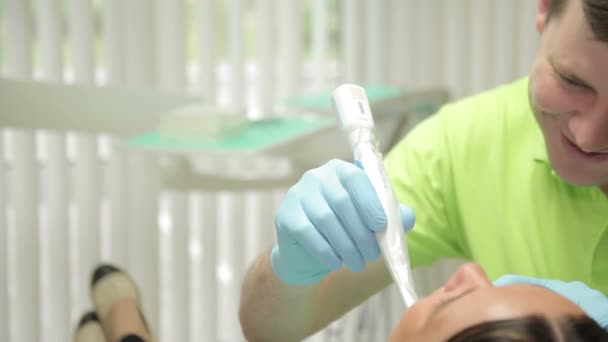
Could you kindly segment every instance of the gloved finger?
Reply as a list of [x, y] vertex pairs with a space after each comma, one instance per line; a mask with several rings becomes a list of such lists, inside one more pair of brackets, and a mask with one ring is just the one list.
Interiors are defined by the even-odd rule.
[[307, 195], [300, 198], [300, 202], [306, 215], [319, 232], [323, 235], [343, 262], [354, 272], [363, 271], [365, 263], [363, 257], [345, 230], [323, 195], [319, 187], [309, 192]]
[[283, 245], [282, 248], [289, 248], [288, 244], [296, 244], [300, 246], [314, 259], [331, 270], [339, 269], [342, 265], [342, 261], [325, 238], [318, 231], [306, 215], [297, 197], [287, 195], [278, 211], [276, 218], [277, 232], [279, 245]]
[[343, 187], [347, 190], [359, 214], [368, 228], [376, 232], [386, 230], [387, 221], [386, 214], [376, 193], [367, 175], [360, 169], [349, 163], [345, 163], [346, 165], [336, 169], [338, 178]]
[[365, 226], [364, 222], [357, 212], [351, 199], [348, 193], [337, 180], [337, 178], [332, 177], [322, 184], [322, 191], [328, 203], [349, 236], [355, 244], [359, 251], [367, 261], [376, 260], [380, 254], [380, 248], [373, 232]]
[[402, 221], [404, 229], [407, 233], [413, 229], [415, 222], [415, 216], [414, 211], [410, 208], [400, 203], [399, 207]]

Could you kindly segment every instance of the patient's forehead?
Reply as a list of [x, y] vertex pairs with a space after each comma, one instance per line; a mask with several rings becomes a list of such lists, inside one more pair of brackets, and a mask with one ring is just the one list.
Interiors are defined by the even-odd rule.
[[465, 309], [465, 312], [476, 313], [494, 317], [494, 319], [502, 319], [498, 316], [510, 316], [505, 318], [512, 318], [513, 315], [522, 314], [529, 314], [535, 312], [551, 314], [556, 312], [559, 317], [566, 313], [574, 313], [579, 314], [583, 312], [577, 305], [566, 298], [546, 288], [529, 284], [516, 284], [498, 287], [487, 287], [481, 288], [464, 297], [455, 305], [446, 308], [445, 313], [450, 314], [451, 309], [456, 309], [461, 312]]
[[[513, 315], [519, 312], [523, 315], [527, 315], [536, 312], [544, 314], [550, 318], [562, 316], [565, 314], [580, 314], [584, 312], [577, 305], [566, 298], [544, 287], [528, 284], [516, 284], [512, 285], [497, 287], [491, 287], [486, 290], [480, 290], [478, 294], [479, 298], [476, 300], [484, 301], [492, 305], [483, 305], [488, 309], [487, 313], [496, 315], [505, 314]], [[477, 299], [473, 296], [472, 301]]]
[[562, 317], [566, 315], [581, 315], [585, 313], [574, 303], [552, 291], [538, 286], [526, 284], [506, 285], [508, 286], [480, 288], [450, 305], [440, 312], [427, 324], [428, 332], [433, 335], [443, 337], [452, 335], [467, 327], [489, 321], [511, 319], [532, 315], [540, 315], [552, 319]]

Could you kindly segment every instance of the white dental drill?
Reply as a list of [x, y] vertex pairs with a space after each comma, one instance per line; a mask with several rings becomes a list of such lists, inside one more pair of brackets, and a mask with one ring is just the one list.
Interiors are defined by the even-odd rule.
[[354, 159], [360, 163], [370, 180], [385, 211], [387, 218], [387, 229], [383, 232], [377, 233], [376, 236], [388, 268], [399, 289], [407, 308], [411, 306], [417, 299], [414, 287], [407, 249], [405, 242], [403, 225], [400, 215], [399, 205], [383, 164], [382, 155], [378, 150], [378, 146], [375, 134], [375, 126], [366, 92], [362, 87], [350, 84], [343, 84], [334, 90], [332, 94], [332, 104], [339, 117], [341, 127], [347, 133], [350, 145], [353, 149]]

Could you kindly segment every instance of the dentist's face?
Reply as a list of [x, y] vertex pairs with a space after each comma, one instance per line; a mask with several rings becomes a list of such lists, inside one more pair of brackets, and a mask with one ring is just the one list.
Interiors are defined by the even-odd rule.
[[421, 299], [407, 310], [392, 333], [390, 342], [415, 341], [443, 341], [468, 327], [488, 321], [518, 318], [534, 314], [544, 316], [550, 319], [571, 315], [579, 316], [584, 315], [583, 311], [576, 305], [563, 297], [547, 289], [531, 285], [523, 284], [495, 287], [477, 264], [464, 264], [443, 286], [428, 296]]
[[537, 29], [541, 35], [540, 45], [530, 79], [530, 101], [545, 139], [549, 158], [554, 169], [564, 180], [576, 185], [599, 186], [608, 194], [608, 44], [595, 38], [585, 18], [582, 0], [568, 0], [560, 15], [547, 20], [547, 0], [540, 0], [536, 21]]

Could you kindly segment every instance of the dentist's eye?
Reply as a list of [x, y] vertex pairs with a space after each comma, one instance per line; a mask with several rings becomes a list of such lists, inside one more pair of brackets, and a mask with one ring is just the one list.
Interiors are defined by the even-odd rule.
[[558, 73], [558, 75], [561, 81], [567, 85], [573, 87], [584, 87], [584, 85], [573, 79]]
[[576, 77], [561, 72], [557, 70], [554, 71], [563, 87], [574, 90], [591, 91], [593, 93], [594, 89]]

